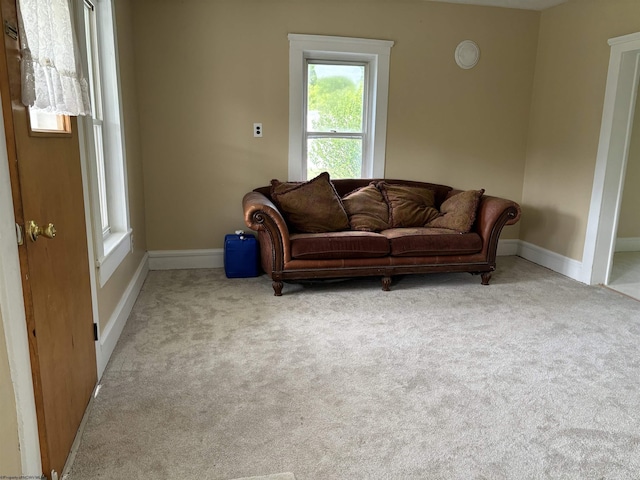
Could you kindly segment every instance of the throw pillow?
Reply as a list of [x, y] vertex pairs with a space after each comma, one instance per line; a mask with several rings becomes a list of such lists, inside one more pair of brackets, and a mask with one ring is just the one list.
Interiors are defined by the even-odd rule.
[[384, 196], [389, 206], [390, 222], [392, 228], [407, 227], [422, 227], [439, 216], [439, 211], [434, 207], [435, 201], [435, 195], [433, 191], [424, 187], [412, 186], [397, 184], [391, 184], [384, 182], [379, 182], [378, 185]]
[[284, 214], [286, 220], [293, 230], [304, 233], [319, 233], [345, 230], [349, 229], [349, 220], [340, 199], [331, 182], [327, 172], [323, 172], [317, 177], [307, 182], [296, 184], [290, 188], [282, 191], [276, 188], [272, 195], [273, 199]]
[[441, 216], [427, 224], [427, 227], [445, 228], [454, 230], [460, 233], [466, 233], [470, 231], [476, 219], [476, 213], [480, 199], [484, 193], [484, 189], [479, 190], [471, 190], [458, 193], [453, 195], [444, 201], [440, 208]]
[[304, 182], [281, 182], [276, 179], [271, 179], [271, 191], [270, 191], [273, 201], [273, 195], [276, 193], [281, 193], [291, 189], [294, 187], [299, 185]]
[[388, 206], [379, 189], [372, 182], [371, 184], [353, 191], [342, 198], [343, 204], [349, 219], [351, 229], [361, 231], [378, 232], [390, 228], [389, 219], [389, 211]]

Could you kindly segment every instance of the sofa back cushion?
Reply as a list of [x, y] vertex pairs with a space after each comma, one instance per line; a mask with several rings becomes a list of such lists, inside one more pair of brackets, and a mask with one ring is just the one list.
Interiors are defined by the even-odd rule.
[[307, 182], [288, 184], [281, 183], [276, 180], [272, 181], [272, 199], [284, 215], [286, 221], [294, 231], [306, 233], [319, 233], [346, 230], [350, 228], [348, 218], [341, 201], [334, 188], [326, 171], [317, 177]]
[[373, 182], [368, 185], [357, 189], [342, 198], [343, 205], [348, 216], [351, 230], [374, 232], [378, 232], [390, 228], [389, 219], [389, 211], [388, 206], [380, 191]]
[[453, 187], [442, 185], [416, 181], [397, 179], [332, 179], [332, 182], [338, 194], [342, 197], [357, 189], [368, 185], [372, 182], [376, 184], [383, 181], [388, 184], [395, 185], [402, 185], [427, 188], [433, 191], [435, 196], [435, 205], [437, 209], [446, 198]]
[[484, 193], [484, 189], [479, 190], [472, 190], [455, 193], [444, 201], [440, 208], [441, 215], [427, 224], [428, 227], [443, 228], [453, 230], [459, 233], [466, 233], [470, 231], [475, 221], [476, 214], [480, 199]]
[[428, 188], [420, 186], [414, 186], [398, 184], [391, 184], [381, 180], [377, 185], [380, 189], [389, 207], [390, 219], [391, 228], [410, 227], [422, 227], [424, 226], [439, 216], [439, 212], [435, 207], [435, 192]]

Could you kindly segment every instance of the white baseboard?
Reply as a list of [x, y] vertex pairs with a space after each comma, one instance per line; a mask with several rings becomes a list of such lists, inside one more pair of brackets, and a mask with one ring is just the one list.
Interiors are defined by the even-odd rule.
[[520, 241], [516, 239], [508, 239], [500, 240], [500, 238], [498, 242], [497, 253], [496, 251], [497, 256], [510, 256], [518, 254], [518, 250], [520, 243]]
[[519, 241], [519, 243], [517, 255], [539, 265], [543, 266], [573, 279], [584, 283], [582, 276], [582, 262], [575, 260], [543, 248], [524, 241]]
[[[224, 249], [202, 249], [200, 250], [169, 250], [149, 251], [149, 270], [193, 269], [202, 268], [224, 268]], [[497, 255], [500, 256], [517, 255], [519, 240], [499, 240]]]
[[[582, 263], [524, 241], [513, 239], [503, 239], [498, 242], [497, 256], [517, 255], [576, 280], [581, 281]], [[149, 270], [155, 270], [210, 268], [224, 268], [224, 249], [208, 249], [206, 250], [183, 250], [149, 251]]]
[[[149, 251], [149, 270], [183, 269], [206, 268], [224, 268], [224, 249], [207, 249], [205, 250], [171, 250]], [[498, 241], [497, 256], [504, 256], [517, 255], [519, 250], [520, 241], [515, 239], [504, 239]]]
[[171, 250], [149, 251], [149, 269], [152, 270], [193, 269], [204, 268], [224, 268], [224, 250], [220, 247], [219, 249], [183, 250]]
[[615, 252], [633, 252], [640, 251], [640, 237], [629, 237], [625, 238], [616, 238]]
[[117, 305], [113, 313], [99, 337], [98, 347], [96, 351], [98, 371], [98, 379], [100, 379], [103, 373], [135, 303], [149, 270], [149, 261], [148, 254], [145, 254], [124, 293]]

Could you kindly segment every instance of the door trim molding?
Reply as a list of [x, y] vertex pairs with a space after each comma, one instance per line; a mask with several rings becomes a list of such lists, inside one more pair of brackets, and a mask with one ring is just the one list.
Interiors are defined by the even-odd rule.
[[583, 257], [583, 275], [581, 280], [588, 284], [607, 284], [615, 248], [616, 234], [630, 139], [640, 71], [640, 32], [611, 39], [608, 42], [611, 48], [600, 135]]

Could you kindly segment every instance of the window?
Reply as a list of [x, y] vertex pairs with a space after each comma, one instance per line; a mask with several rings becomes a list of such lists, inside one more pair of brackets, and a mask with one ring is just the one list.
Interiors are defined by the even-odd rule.
[[82, 5], [80, 23], [81, 40], [89, 85], [92, 115], [83, 121], [83, 136], [89, 169], [95, 252], [101, 287], [131, 250], [131, 232], [129, 225], [125, 167], [125, 156], [120, 101], [112, 0], [79, 0]]
[[384, 169], [390, 49], [394, 42], [390, 41], [290, 34], [290, 111], [289, 142], [289, 180], [305, 180], [313, 177], [323, 171], [328, 171], [332, 178], [363, 178], [384, 177]]
[[308, 60], [306, 74], [305, 116], [306, 116], [303, 146], [306, 154], [306, 176], [310, 179], [327, 170], [332, 178], [360, 178], [363, 173], [363, 149], [366, 144], [367, 131], [365, 121], [367, 116], [365, 98], [367, 93], [365, 89], [368, 64], [339, 63]]
[[48, 136], [55, 135], [69, 135], [71, 132], [71, 126], [70, 117], [66, 115], [59, 115], [41, 110], [35, 110], [32, 108], [28, 108], [28, 117], [30, 134], [37, 136], [44, 135]]
[[90, 1], [84, 0], [84, 15], [85, 35], [90, 91], [90, 98], [92, 110], [92, 116], [95, 162], [97, 177], [97, 185], [100, 211], [101, 229], [104, 238], [109, 236], [111, 232], [109, 217], [107, 197], [106, 171], [104, 153], [103, 130], [103, 106], [100, 76], [100, 61], [99, 57], [95, 6]]

